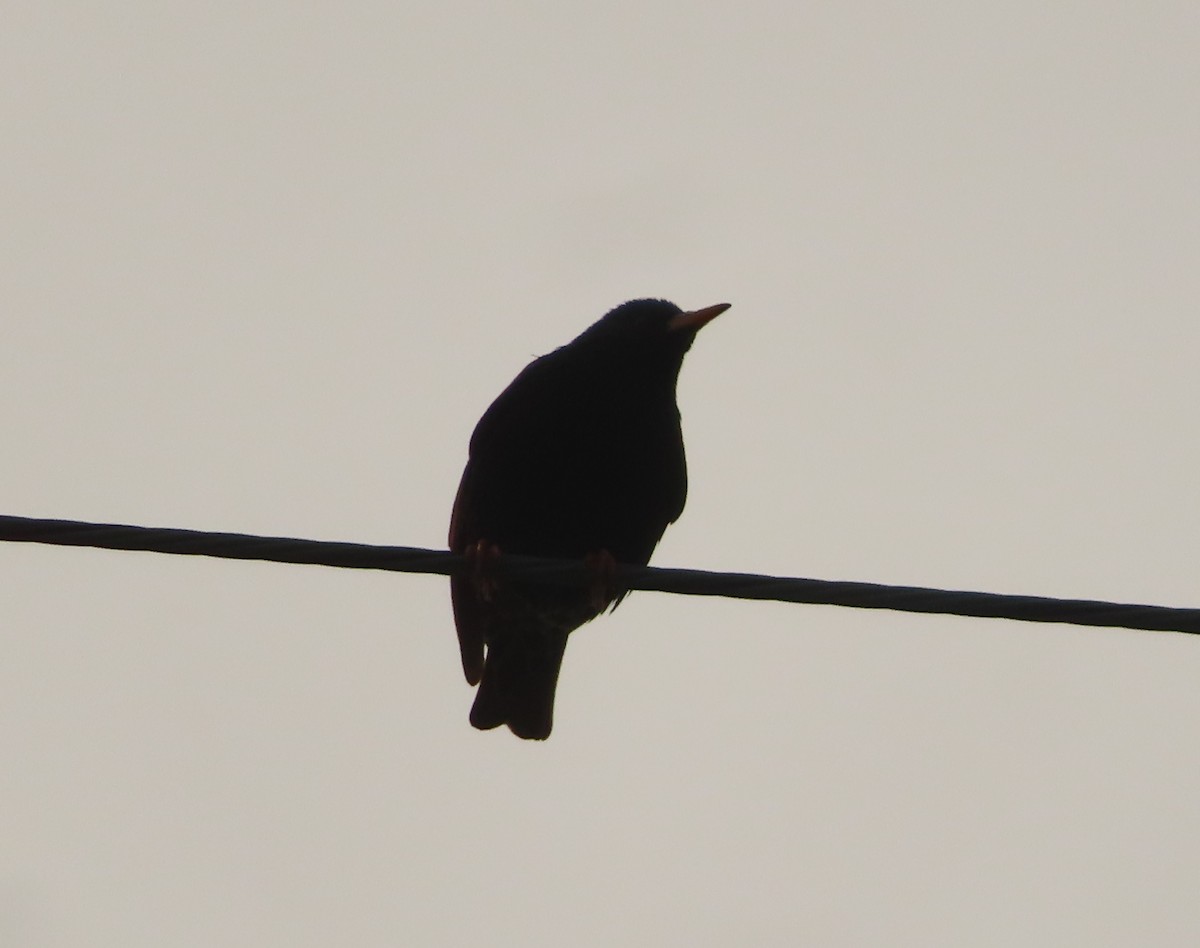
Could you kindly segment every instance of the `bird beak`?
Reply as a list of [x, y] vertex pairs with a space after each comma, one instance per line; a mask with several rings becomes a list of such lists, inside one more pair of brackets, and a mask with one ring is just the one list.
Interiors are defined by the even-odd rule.
[[668, 322], [667, 327], [669, 332], [684, 330], [693, 332], [697, 331], [709, 322], [730, 308], [731, 304], [725, 303], [720, 303], [701, 309], [689, 312], [683, 312], [676, 315]]

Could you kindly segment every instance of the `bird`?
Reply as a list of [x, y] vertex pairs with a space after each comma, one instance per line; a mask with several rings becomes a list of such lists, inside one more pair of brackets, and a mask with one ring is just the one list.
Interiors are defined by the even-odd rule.
[[[465, 679], [478, 688], [468, 720], [477, 730], [506, 726], [519, 738], [544, 741], [552, 731], [555, 693], [568, 635], [624, 598], [614, 582], [616, 564], [646, 565], [667, 527], [681, 516], [687, 496], [687, 466], [675, 388], [683, 360], [699, 330], [731, 307], [727, 302], [689, 311], [663, 299], [635, 299], [615, 307], [570, 342], [530, 362], [496, 398], [475, 426], [451, 515], [448, 547], [470, 565], [451, 575], [451, 598]], [[505, 577], [494, 567], [504, 554], [585, 560], [593, 580], [587, 588]]]

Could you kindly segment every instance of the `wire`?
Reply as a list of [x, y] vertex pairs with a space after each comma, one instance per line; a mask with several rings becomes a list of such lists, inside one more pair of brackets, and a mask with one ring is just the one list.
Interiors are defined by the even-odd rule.
[[[748, 574], [619, 565], [615, 577], [620, 588], [687, 594], [965, 616], [1200, 634], [1200, 609], [1063, 599]], [[447, 575], [465, 567], [465, 557], [445, 551], [416, 548], [84, 522], [0, 515], [0, 540], [302, 564]], [[497, 567], [507, 575], [519, 575], [553, 583], [584, 584], [589, 576], [584, 563], [502, 554]]]

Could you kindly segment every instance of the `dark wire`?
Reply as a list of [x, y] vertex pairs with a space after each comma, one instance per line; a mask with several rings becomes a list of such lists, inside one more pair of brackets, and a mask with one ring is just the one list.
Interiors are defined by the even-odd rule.
[[[617, 583], [621, 588], [687, 594], [955, 615], [1200, 634], [1200, 609], [1178, 608], [899, 586], [621, 565], [617, 571]], [[463, 556], [439, 550], [201, 531], [0, 516], [0, 540], [328, 566], [449, 575], [465, 566]], [[588, 574], [584, 563], [502, 554], [497, 567], [506, 574], [540, 578], [548, 582], [578, 584], [587, 582]]]

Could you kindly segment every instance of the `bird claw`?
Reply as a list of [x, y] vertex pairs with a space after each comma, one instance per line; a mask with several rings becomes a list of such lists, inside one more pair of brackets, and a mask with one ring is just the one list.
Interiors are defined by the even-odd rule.
[[497, 545], [481, 539], [467, 546], [463, 553], [470, 570], [470, 580], [477, 596], [482, 602], [489, 603], [494, 600], [498, 589], [497, 566], [501, 553]]
[[597, 614], [601, 613], [620, 596], [616, 580], [617, 572], [617, 564], [610, 551], [602, 549], [596, 552], [587, 554], [584, 559], [584, 565], [589, 574], [589, 584], [588, 588], [589, 604]]
[[[482, 539], [467, 546], [463, 554], [467, 563], [469, 579], [478, 599], [486, 604], [495, 601], [499, 588], [498, 567], [501, 551], [497, 545]], [[609, 551], [603, 549], [584, 556], [584, 565], [588, 575], [587, 602], [596, 614], [602, 613], [622, 594], [617, 583], [617, 562]]]

